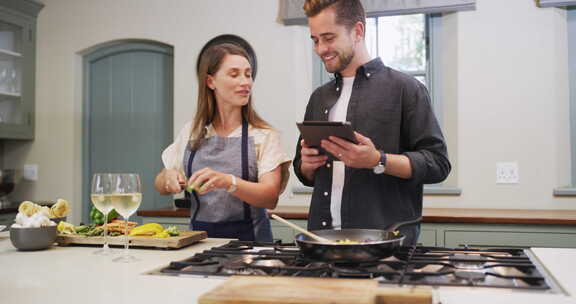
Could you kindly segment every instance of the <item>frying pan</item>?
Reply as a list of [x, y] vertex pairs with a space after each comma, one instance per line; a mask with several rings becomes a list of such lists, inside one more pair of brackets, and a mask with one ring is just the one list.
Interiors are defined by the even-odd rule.
[[295, 240], [300, 249], [301, 254], [314, 260], [334, 262], [363, 262], [379, 260], [391, 256], [402, 246], [405, 236], [401, 234], [393, 233], [397, 228], [405, 225], [418, 223], [423, 219], [420, 217], [413, 220], [395, 223], [385, 230], [369, 229], [316, 230], [312, 232], [321, 237], [334, 241], [346, 239], [361, 242], [357, 244], [326, 243], [317, 241], [302, 233], [295, 236]]

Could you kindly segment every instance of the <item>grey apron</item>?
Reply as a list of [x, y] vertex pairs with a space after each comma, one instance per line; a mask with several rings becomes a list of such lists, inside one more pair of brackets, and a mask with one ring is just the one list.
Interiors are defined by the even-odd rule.
[[[223, 189], [215, 189], [203, 195], [198, 195], [194, 191], [192, 196], [186, 192], [186, 198], [191, 201], [191, 216], [190, 229], [207, 231], [209, 237], [224, 238], [233, 238], [246, 241], [272, 242], [272, 234], [269, 220], [265, 209], [251, 206], [229, 193]], [[253, 138], [248, 136], [248, 122], [242, 121], [242, 137], [227, 137], [213, 136], [205, 140], [197, 151], [192, 151], [190, 143], [185, 151], [184, 166], [188, 178], [199, 169], [207, 168], [241, 177], [248, 181], [257, 181], [257, 165], [255, 145]]]

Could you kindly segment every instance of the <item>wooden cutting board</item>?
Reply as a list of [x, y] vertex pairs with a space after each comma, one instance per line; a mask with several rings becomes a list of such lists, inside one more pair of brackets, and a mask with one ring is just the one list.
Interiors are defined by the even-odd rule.
[[422, 288], [402, 288], [398, 287], [380, 288], [377, 281], [368, 279], [306, 278], [251, 276], [233, 276], [219, 286], [203, 295], [199, 299], [198, 304], [235, 304], [254, 303], [258, 304], [269, 303], [302, 304], [306, 303], [321, 304], [427, 304], [432, 303], [432, 293], [430, 289]]
[[[167, 238], [155, 238], [143, 236], [133, 236], [129, 237], [130, 246], [162, 248], [178, 249], [199, 241], [207, 237], [207, 233], [204, 231], [180, 231], [180, 235]], [[103, 245], [104, 237], [100, 236], [85, 236], [79, 235], [59, 234], [56, 240], [57, 243], [62, 246], [75, 245]], [[124, 236], [117, 236], [113, 237], [109, 237], [108, 240], [110, 245], [124, 245]]]

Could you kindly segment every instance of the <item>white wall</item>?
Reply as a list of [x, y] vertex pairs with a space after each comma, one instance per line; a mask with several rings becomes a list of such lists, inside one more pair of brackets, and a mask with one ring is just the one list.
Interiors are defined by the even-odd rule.
[[[449, 152], [456, 154], [457, 186], [463, 190], [461, 197], [430, 197], [425, 199], [426, 206], [433, 207], [567, 209], [576, 209], [575, 198], [555, 198], [552, 194], [553, 188], [569, 185], [569, 143], [566, 15], [564, 10], [551, 8], [545, 9], [537, 8], [532, 1], [497, 1], [479, 0], [475, 11], [452, 14], [446, 18], [446, 26], [458, 29], [449, 44], [454, 46], [448, 49], [455, 61], [456, 78], [446, 88], [457, 99], [448, 101], [456, 104], [457, 136], [457, 147]], [[495, 168], [498, 161], [518, 161], [520, 174], [520, 185], [495, 185]], [[449, 88], [455, 82], [455, 88]]]
[[[7, 162], [39, 164], [40, 181], [33, 183], [23, 183], [12, 197], [16, 200], [68, 198], [75, 206], [72, 221], [79, 221], [81, 194], [81, 54], [93, 47], [109, 41], [134, 38], [155, 40], [175, 46], [175, 82], [174, 86], [175, 118], [175, 132], [192, 117], [196, 99], [195, 70], [196, 56], [205, 42], [217, 35], [227, 33], [240, 35], [249, 41], [256, 51], [259, 63], [254, 95], [257, 111], [283, 133], [284, 147], [292, 156], [298, 133], [294, 123], [302, 118], [311, 88], [311, 46], [307, 27], [287, 26], [278, 23], [278, 1], [180, 0], [161, 1], [153, 0], [44, 0], [46, 7], [41, 11], [38, 23], [36, 140], [31, 143], [11, 143], [6, 145], [5, 156]], [[569, 209], [576, 209], [576, 200], [552, 197], [552, 188], [569, 184], [567, 53], [565, 12], [558, 9], [539, 9], [532, 1], [518, 0], [499, 1], [477, 0], [477, 11], [449, 14], [444, 17], [446, 70], [445, 83], [446, 125], [453, 127], [446, 134], [454, 164], [454, 174], [448, 185], [462, 188], [463, 194], [457, 197], [436, 196], [424, 198], [427, 207]], [[520, 166], [520, 185], [495, 185], [495, 165], [496, 161], [518, 161]], [[307, 204], [308, 196], [293, 196], [287, 191], [282, 198], [282, 204]]]

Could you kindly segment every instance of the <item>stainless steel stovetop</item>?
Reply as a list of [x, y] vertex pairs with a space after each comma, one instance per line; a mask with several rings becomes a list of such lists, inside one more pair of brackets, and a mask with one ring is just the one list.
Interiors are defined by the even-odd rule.
[[250, 275], [273, 276], [349, 278], [366, 278], [378, 280], [381, 285], [389, 284], [401, 286], [411, 285], [480, 287], [501, 288], [548, 293], [557, 293], [561, 292], [551, 277], [536, 261], [529, 250], [509, 248], [481, 249], [467, 248], [411, 247], [402, 248], [392, 257], [373, 262], [357, 263], [333, 263], [311, 260], [301, 255], [296, 244], [232, 241], [222, 246], [215, 247], [180, 261], [175, 261], [153, 273], [165, 275], [207, 277], [226, 277], [232, 275]]

